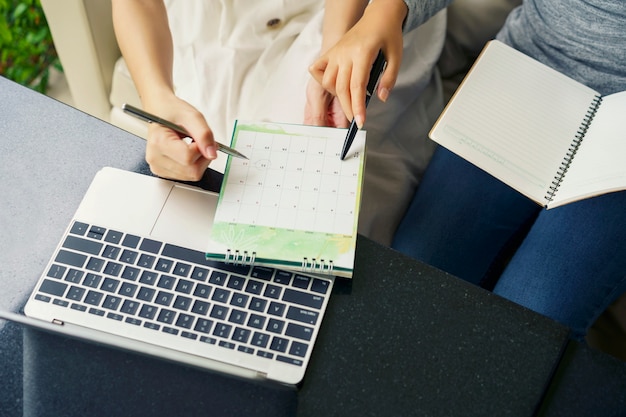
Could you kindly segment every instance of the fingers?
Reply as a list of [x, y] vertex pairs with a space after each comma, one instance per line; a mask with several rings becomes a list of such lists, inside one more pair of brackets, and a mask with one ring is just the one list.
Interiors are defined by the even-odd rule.
[[[187, 181], [196, 181], [200, 179], [213, 158], [206, 158], [199, 148], [204, 147], [206, 151], [206, 146], [200, 145], [196, 142], [188, 142], [181, 140], [180, 136], [170, 129], [157, 125], [150, 125], [146, 148], [146, 158], [151, 170], [154, 174], [164, 178], [175, 179]], [[206, 138], [202, 139], [206, 142]]]

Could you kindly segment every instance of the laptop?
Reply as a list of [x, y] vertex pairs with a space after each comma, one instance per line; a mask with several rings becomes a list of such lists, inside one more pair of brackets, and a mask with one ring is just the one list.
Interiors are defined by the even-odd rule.
[[218, 194], [189, 185], [107, 167], [97, 173], [24, 307], [25, 317], [6, 317], [12, 320], [96, 342], [243, 378], [296, 385], [303, 379], [334, 283], [334, 277], [261, 267], [222, 263], [206, 259], [204, 251], [211, 230]]

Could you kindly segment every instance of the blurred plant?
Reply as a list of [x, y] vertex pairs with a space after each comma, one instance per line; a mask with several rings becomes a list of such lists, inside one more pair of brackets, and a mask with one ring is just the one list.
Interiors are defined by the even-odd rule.
[[50, 69], [54, 68], [63, 71], [53, 43], [44, 13], [39, 0], [0, 0], [0, 75], [45, 94], [49, 83]]

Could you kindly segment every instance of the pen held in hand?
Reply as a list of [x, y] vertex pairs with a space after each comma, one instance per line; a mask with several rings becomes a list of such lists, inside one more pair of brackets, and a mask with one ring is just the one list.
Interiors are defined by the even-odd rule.
[[[171, 129], [190, 138], [192, 137], [185, 128], [140, 109], [128, 104], [123, 104], [122, 109], [125, 112], [137, 118], [149, 123], [156, 123]], [[235, 157], [246, 159], [248, 159], [247, 157], [236, 150], [220, 143], [216, 142], [218, 150]]]
[[[370, 72], [369, 79], [366, 90], [365, 106], [367, 107], [371, 97], [375, 92], [380, 78], [386, 66], [386, 61], [382, 52], [380, 50]], [[354, 118], [353, 118], [349, 127], [342, 149], [340, 159], [344, 160], [351, 146], [358, 131], [358, 126]]]

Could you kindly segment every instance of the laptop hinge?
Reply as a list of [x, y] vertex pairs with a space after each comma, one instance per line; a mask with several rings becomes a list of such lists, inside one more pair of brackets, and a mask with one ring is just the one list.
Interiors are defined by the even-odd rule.
[[53, 324], [62, 325], [60, 326], [64, 325], [64, 322], [61, 320], [57, 319], [53, 319], [52, 322]]

